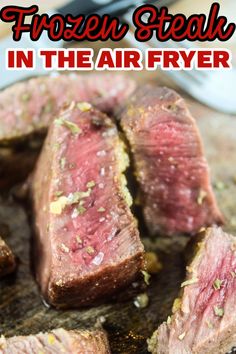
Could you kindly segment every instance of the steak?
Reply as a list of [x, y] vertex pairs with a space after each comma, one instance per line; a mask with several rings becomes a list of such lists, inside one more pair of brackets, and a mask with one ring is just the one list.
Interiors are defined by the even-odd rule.
[[200, 241], [197, 245], [197, 252], [191, 264], [187, 269], [187, 280], [181, 286], [183, 291], [181, 298], [176, 300], [173, 307], [173, 315], [158, 328], [149, 344], [149, 348], [152, 353], [165, 354], [224, 354], [230, 351], [232, 347], [236, 345], [236, 339], [235, 335], [236, 325], [235, 313], [236, 309], [236, 299], [235, 295], [236, 287], [236, 238], [223, 232], [221, 228], [214, 227], [206, 230]]
[[9, 144], [37, 132], [44, 131], [59, 112], [59, 108], [65, 103], [73, 101], [89, 101], [106, 113], [112, 113], [115, 107], [125, 99], [135, 89], [135, 84], [132, 80], [120, 75], [96, 75], [92, 74], [80, 76], [75, 74], [63, 75], [34, 78], [24, 82], [18, 83], [6, 89], [0, 93], [0, 145]]
[[85, 102], [77, 104], [73, 102], [52, 125], [36, 167], [31, 188], [34, 207], [37, 251], [37, 262], [36, 266], [37, 278], [44, 296], [48, 302], [56, 307], [77, 307], [93, 303], [96, 299], [101, 299], [130, 283], [139, 273], [143, 265], [143, 247], [139, 238], [136, 221], [131, 212], [130, 207], [132, 203], [131, 197], [126, 186], [126, 180], [123, 173], [128, 165], [128, 157], [125, 151], [124, 145], [119, 138], [117, 130], [111, 119]]
[[203, 153], [202, 142], [195, 122], [182, 98], [175, 92], [167, 88], [147, 86], [137, 89], [137, 90], [120, 114], [121, 126], [129, 142], [133, 157], [135, 172], [140, 189], [138, 199], [143, 208], [144, 218], [151, 234], [159, 233], [165, 235], [188, 233], [194, 234], [202, 227], [222, 223], [222, 217], [215, 200], [210, 182], [208, 165]]
[[39, 333], [35, 335], [21, 336], [17, 336], [6, 339], [4, 336], [0, 337], [0, 354], [17, 354], [21, 353], [34, 354], [67, 354], [75, 353], [82, 354], [109, 354], [110, 352], [108, 341], [105, 332], [98, 330], [93, 331], [81, 330], [72, 330], [68, 331], [60, 328], [47, 333]]
[[11, 273], [15, 270], [16, 266], [16, 261], [14, 256], [11, 250], [1, 237], [0, 238], [0, 278], [6, 275]]
[[[15, 84], [0, 93], [0, 189], [10, 188], [15, 183], [22, 182], [31, 173], [35, 163], [49, 124], [55, 117], [59, 113], [59, 109], [65, 102], [73, 100], [80, 101], [90, 101], [103, 111], [108, 113], [112, 113], [115, 107], [125, 99], [135, 89], [135, 82], [123, 76], [119, 75], [96, 75], [92, 74], [84, 75], [71, 74], [69, 75], [63, 75], [34, 78], [24, 82]], [[35, 148], [35, 142], [38, 144]]]

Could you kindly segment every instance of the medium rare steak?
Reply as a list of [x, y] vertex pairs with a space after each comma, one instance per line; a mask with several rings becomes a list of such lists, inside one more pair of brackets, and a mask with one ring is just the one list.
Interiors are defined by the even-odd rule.
[[107, 116], [92, 108], [90, 104], [85, 102], [77, 104], [73, 102], [52, 125], [37, 165], [32, 184], [32, 194], [34, 205], [37, 251], [36, 261], [37, 277], [44, 296], [48, 302], [57, 307], [76, 307], [89, 304], [97, 299], [101, 299], [130, 283], [138, 274], [143, 264], [143, 247], [140, 241], [136, 222], [130, 210], [131, 198], [126, 186], [126, 180], [123, 174], [129, 162], [115, 125]]
[[235, 295], [236, 283], [236, 238], [223, 232], [221, 228], [214, 227], [207, 229], [203, 237], [197, 245], [197, 252], [192, 262], [187, 269], [187, 280], [181, 286], [183, 290], [182, 296], [175, 301], [173, 308], [173, 314], [167, 321], [162, 324], [154, 334], [149, 344], [149, 348], [152, 353], [161, 354], [224, 354], [230, 351], [232, 347], [236, 345], [236, 339], [235, 335], [236, 325], [236, 320], [235, 316], [236, 308], [236, 299]]
[[34, 354], [70, 354], [74, 353], [83, 354], [109, 354], [110, 352], [109, 346], [106, 334], [102, 331], [72, 330], [68, 331], [60, 328], [47, 333], [40, 333], [36, 335], [21, 336], [17, 336], [10, 338], [0, 337], [0, 354], [17, 354], [21, 353]]
[[120, 103], [131, 94], [135, 87], [135, 83], [131, 80], [121, 75], [96, 75], [92, 74], [80, 76], [75, 74], [69, 75], [60, 75], [56, 77], [51, 76], [34, 78], [24, 82], [16, 84], [6, 89], [0, 93], [0, 145], [11, 143], [32, 134], [46, 129], [59, 110], [62, 105], [73, 100], [78, 101], [88, 101], [94, 104], [98, 108], [107, 113], [112, 113], [116, 105]]
[[121, 113], [121, 125], [126, 135], [132, 151], [136, 175], [140, 188], [140, 195], [138, 199], [143, 207], [144, 216], [148, 227], [151, 233], [160, 233], [164, 235], [169, 235], [183, 233], [196, 233], [201, 227], [221, 223], [222, 217], [216, 203], [210, 183], [208, 164], [203, 153], [202, 145], [196, 124], [185, 104], [184, 100], [176, 93], [168, 88], [154, 87], [147, 85], [137, 90], [134, 95], [128, 102], [126, 107]]
[[0, 238], [0, 278], [6, 275], [11, 273], [15, 270], [16, 266], [16, 261], [14, 256], [11, 250], [1, 237]]
[[56, 77], [40, 77], [16, 84], [8, 88], [0, 93], [0, 189], [10, 188], [14, 183], [22, 182], [31, 173], [34, 166], [48, 126], [58, 112], [60, 107], [66, 102], [73, 100], [80, 101], [90, 101], [103, 111], [108, 113], [112, 113], [115, 107], [125, 99], [135, 89], [135, 82], [121, 75], [96, 75], [92, 74], [84, 75], [71, 74], [69, 75], [60, 75]]

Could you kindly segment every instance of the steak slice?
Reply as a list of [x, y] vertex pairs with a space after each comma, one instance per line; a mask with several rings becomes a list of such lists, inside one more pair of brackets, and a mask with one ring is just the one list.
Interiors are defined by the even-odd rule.
[[149, 229], [152, 234], [159, 233], [166, 235], [185, 233], [195, 234], [202, 227], [222, 223], [222, 217], [216, 203], [210, 183], [208, 164], [203, 153], [202, 145], [197, 127], [183, 99], [175, 92], [167, 88], [153, 87], [147, 85], [137, 90], [134, 95], [128, 102], [120, 116], [122, 128], [126, 135], [132, 151], [137, 180], [140, 187], [140, 203], [143, 207], [144, 218]]
[[6, 275], [11, 273], [15, 270], [16, 266], [16, 261], [14, 256], [11, 250], [2, 238], [0, 236], [0, 278]]
[[72, 103], [52, 125], [42, 152], [37, 164], [32, 184], [32, 194], [34, 206], [37, 248], [37, 278], [43, 294], [48, 302], [57, 307], [77, 307], [93, 303], [97, 299], [101, 299], [130, 283], [138, 274], [143, 265], [143, 249], [137, 228], [137, 223], [130, 210], [131, 198], [126, 186], [126, 180], [123, 174], [129, 162], [116, 128], [112, 121], [104, 114], [92, 108], [90, 104], [84, 103]]
[[24, 82], [16, 84], [6, 89], [0, 93], [0, 145], [8, 144], [28, 136], [46, 129], [50, 123], [59, 112], [59, 108], [64, 104], [73, 101], [89, 101], [106, 113], [112, 113], [117, 104], [121, 103], [135, 89], [135, 82], [121, 75], [98, 75], [94, 74], [82, 75], [70, 74], [72, 75], [59, 75], [56, 77], [51, 76], [34, 78]]
[[197, 245], [198, 247], [196, 255], [189, 267], [187, 267], [187, 280], [181, 286], [183, 290], [182, 297], [175, 302], [173, 308], [174, 314], [165, 322], [160, 326], [150, 342], [150, 351], [153, 353], [164, 354], [207, 354], [224, 354], [229, 351], [236, 345], [236, 339], [235, 335], [236, 327], [236, 320], [235, 316], [236, 308], [236, 299], [235, 295], [236, 287], [236, 238], [223, 232], [221, 228], [214, 227], [206, 230], [204, 236]]
[[17, 354], [21, 353], [34, 354], [67, 354], [75, 353], [82, 354], [109, 354], [110, 352], [108, 341], [105, 332], [98, 330], [93, 331], [81, 330], [72, 330], [68, 331], [60, 328], [47, 333], [39, 333], [35, 335], [21, 336], [17, 336], [6, 339], [4, 336], [0, 337], [0, 354]]

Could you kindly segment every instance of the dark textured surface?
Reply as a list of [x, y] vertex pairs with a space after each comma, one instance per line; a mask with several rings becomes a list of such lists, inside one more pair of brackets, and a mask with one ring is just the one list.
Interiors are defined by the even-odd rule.
[[[20, 262], [17, 274], [9, 277], [0, 282], [0, 334], [10, 335], [36, 333], [41, 330], [47, 330], [57, 327], [64, 327], [68, 329], [88, 327], [94, 325], [101, 316], [105, 317], [104, 327], [109, 333], [112, 353], [133, 353], [142, 354], [147, 353], [146, 344], [146, 339], [168, 315], [171, 309], [173, 300], [178, 293], [179, 285], [184, 277], [184, 263], [183, 246], [186, 242], [183, 238], [153, 242], [145, 236], [145, 246], [149, 249], [158, 251], [164, 266], [160, 274], [152, 278], [148, 291], [150, 303], [146, 309], [137, 309], [133, 304], [133, 300], [105, 305], [80, 311], [58, 311], [45, 307], [42, 302], [36, 285], [30, 270], [29, 249], [30, 229], [23, 209], [13, 201], [1, 200], [0, 213], [0, 224], [3, 235], [16, 254], [20, 258]], [[236, 118], [222, 115], [195, 103], [189, 106], [194, 116], [199, 117], [198, 124], [202, 133], [205, 148], [212, 171], [213, 182], [217, 186], [215, 189], [219, 205], [226, 217], [227, 224], [224, 229], [236, 234], [236, 184], [234, 180], [236, 176]]]

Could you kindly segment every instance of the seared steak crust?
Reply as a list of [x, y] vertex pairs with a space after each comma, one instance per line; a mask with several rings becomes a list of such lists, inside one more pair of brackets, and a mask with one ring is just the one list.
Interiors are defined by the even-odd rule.
[[109, 346], [106, 334], [102, 331], [72, 330], [68, 331], [60, 328], [47, 333], [39, 333], [35, 335], [21, 336], [17, 336], [10, 338], [0, 337], [0, 354], [18, 354], [20, 353], [35, 354], [43, 353], [46, 354], [69, 354], [73, 353], [84, 354], [109, 354], [110, 352]]
[[210, 183], [208, 165], [203, 153], [202, 145], [196, 124], [185, 104], [184, 100], [175, 92], [167, 88], [147, 86], [138, 89], [129, 101], [120, 115], [122, 128], [129, 142], [132, 152], [136, 171], [136, 175], [140, 188], [140, 195], [138, 199], [143, 208], [144, 216], [148, 227], [151, 233], [160, 233], [164, 235], [169, 235], [183, 233], [196, 233], [201, 227], [221, 223], [222, 217], [216, 203]]
[[197, 246], [197, 252], [192, 262], [187, 268], [187, 279], [181, 286], [183, 290], [181, 297], [175, 301], [173, 308], [173, 315], [158, 328], [149, 344], [149, 348], [152, 353], [161, 354], [224, 354], [230, 351], [236, 344], [235, 332], [236, 328], [236, 321], [235, 317], [236, 305], [235, 288], [236, 290], [236, 238], [223, 232], [221, 228], [208, 228]]
[[8, 246], [2, 239], [0, 236], [0, 278], [14, 271], [16, 267], [16, 261], [14, 256], [11, 250]]
[[49, 303], [57, 307], [77, 307], [90, 304], [96, 300], [101, 299], [130, 283], [138, 275], [143, 264], [143, 247], [140, 241], [136, 222], [130, 210], [131, 198], [126, 187], [126, 181], [123, 173], [128, 164], [128, 158], [115, 126], [109, 118], [85, 103], [72, 103], [52, 125], [35, 171], [32, 186], [32, 195], [34, 207], [37, 251], [37, 278], [44, 296]]

